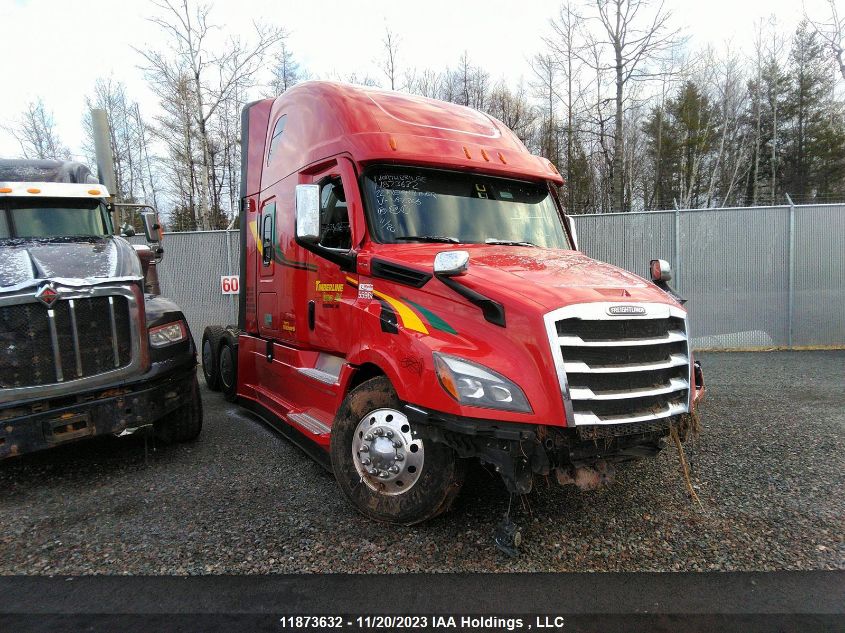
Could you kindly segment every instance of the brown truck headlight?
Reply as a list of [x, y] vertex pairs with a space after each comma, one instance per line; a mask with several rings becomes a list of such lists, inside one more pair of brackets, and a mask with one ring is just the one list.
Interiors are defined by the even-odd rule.
[[439, 380], [444, 389], [456, 400], [464, 405], [475, 406], [530, 413], [532, 410], [522, 390], [514, 383], [491, 369], [467, 360], [456, 357], [434, 352], [434, 365]]
[[187, 330], [182, 320], [170, 323], [153, 327], [149, 329], [149, 337], [150, 345], [155, 348], [159, 348], [180, 342], [187, 338]]

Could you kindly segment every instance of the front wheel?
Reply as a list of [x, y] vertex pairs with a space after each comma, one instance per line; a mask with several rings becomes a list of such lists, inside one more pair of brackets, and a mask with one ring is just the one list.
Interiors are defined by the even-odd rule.
[[203, 418], [202, 403], [197, 380], [194, 376], [189, 399], [165, 417], [155, 422], [154, 427], [156, 437], [164, 443], [169, 444], [194, 440], [201, 433]]
[[384, 377], [376, 377], [363, 383], [350, 392], [341, 406], [332, 429], [331, 457], [334, 473], [344, 493], [358, 511], [373, 520], [408, 525], [419, 523], [447, 511], [461, 489], [465, 473], [465, 463], [448, 447], [420, 437], [401, 410], [401, 404], [389, 380]]

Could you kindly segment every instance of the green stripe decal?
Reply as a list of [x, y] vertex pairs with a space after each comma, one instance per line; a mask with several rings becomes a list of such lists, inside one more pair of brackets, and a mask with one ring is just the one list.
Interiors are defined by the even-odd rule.
[[426, 308], [402, 296], [402, 300], [408, 303], [418, 310], [429, 322], [431, 326], [435, 329], [452, 334], [457, 334], [457, 331], [440, 317]]

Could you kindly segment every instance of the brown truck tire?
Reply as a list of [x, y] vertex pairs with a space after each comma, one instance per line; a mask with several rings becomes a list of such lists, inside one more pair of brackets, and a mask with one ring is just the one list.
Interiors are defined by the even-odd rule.
[[186, 442], [196, 439], [201, 432], [203, 419], [203, 411], [197, 378], [193, 378], [190, 398], [186, 402], [164, 417], [154, 423], [154, 427], [156, 438], [167, 444]]

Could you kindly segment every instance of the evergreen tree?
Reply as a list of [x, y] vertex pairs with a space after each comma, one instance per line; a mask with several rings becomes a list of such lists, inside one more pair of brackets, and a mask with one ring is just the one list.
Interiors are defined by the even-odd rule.
[[823, 197], [834, 195], [842, 189], [842, 180], [845, 175], [845, 131], [843, 127], [842, 108], [834, 96], [836, 74], [823, 43], [816, 32], [804, 20], [795, 31], [790, 59], [790, 83], [784, 110], [789, 126], [784, 156], [783, 189], [798, 202], [807, 201], [819, 195]]

